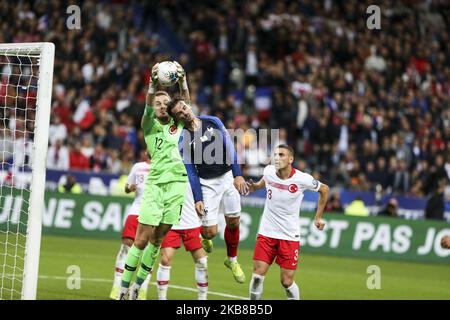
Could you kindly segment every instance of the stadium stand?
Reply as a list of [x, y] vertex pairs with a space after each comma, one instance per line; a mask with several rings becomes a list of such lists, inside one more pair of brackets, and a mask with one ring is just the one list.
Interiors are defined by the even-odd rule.
[[[198, 114], [211, 114], [221, 118], [228, 128], [281, 128], [280, 139], [293, 146], [297, 153], [297, 166], [332, 186], [361, 191], [375, 191], [378, 184], [387, 193], [423, 197], [434, 193], [441, 180], [450, 178], [450, 70], [449, 5], [444, 1], [383, 1], [381, 30], [369, 30], [366, 26], [367, 15], [360, 16], [371, 1], [278, 1], [256, 0], [250, 2], [232, 1], [214, 1], [206, 7], [204, 1], [183, 1], [161, 0], [156, 11], [145, 1], [111, 1], [112, 5], [94, 1], [82, 1], [82, 29], [66, 31], [67, 1], [23, 1], [21, 6], [8, 0], [0, 3], [0, 42], [52, 41], [56, 46], [50, 149], [54, 159], [49, 159], [49, 166], [98, 172], [127, 173], [146, 146], [139, 125], [149, 78], [149, 66], [158, 61], [176, 59], [186, 68], [194, 107]], [[12, 135], [20, 119], [1, 114], [9, 120], [0, 124], [4, 136]], [[256, 136], [249, 136], [238, 145], [241, 155], [256, 148]], [[260, 176], [262, 164], [244, 165], [246, 176]], [[1, 148], [12, 147], [7, 142]]]

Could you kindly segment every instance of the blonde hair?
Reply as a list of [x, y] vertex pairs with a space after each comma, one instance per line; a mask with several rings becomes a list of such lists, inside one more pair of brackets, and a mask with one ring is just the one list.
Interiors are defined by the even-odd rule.
[[169, 94], [168, 92], [161, 90], [160, 91], [156, 91], [155, 93], [155, 97], [163, 95], [166, 95], [171, 101], [172, 99]]

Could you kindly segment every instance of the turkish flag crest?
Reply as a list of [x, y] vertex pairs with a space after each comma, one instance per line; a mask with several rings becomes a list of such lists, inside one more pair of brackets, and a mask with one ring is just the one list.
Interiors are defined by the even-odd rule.
[[172, 134], [176, 133], [177, 131], [177, 127], [176, 125], [172, 125], [169, 129], [169, 133]]
[[296, 193], [298, 190], [298, 186], [295, 184], [290, 184], [288, 188], [289, 192], [294, 193]]

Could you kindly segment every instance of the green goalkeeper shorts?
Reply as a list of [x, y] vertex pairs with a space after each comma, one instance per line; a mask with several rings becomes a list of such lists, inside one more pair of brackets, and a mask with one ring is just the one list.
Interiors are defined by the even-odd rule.
[[161, 184], [154, 184], [150, 183], [145, 185], [144, 192], [141, 202], [141, 207], [138, 220], [140, 223], [148, 225], [157, 226], [162, 223], [163, 224], [178, 225], [181, 217], [181, 213], [184, 202], [185, 195], [187, 184], [186, 180], [185, 182], [172, 182]]

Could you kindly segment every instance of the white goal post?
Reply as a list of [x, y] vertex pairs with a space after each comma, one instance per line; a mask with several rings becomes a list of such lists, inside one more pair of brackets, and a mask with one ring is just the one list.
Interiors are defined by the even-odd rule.
[[[0, 98], [0, 111], [4, 114], [11, 115], [15, 122], [18, 117], [14, 108], [25, 114], [23, 136], [29, 134], [32, 138], [29, 144], [31, 145], [29, 167], [31, 171], [31, 183], [29, 190], [28, 210], [24, 214], [24, 219], [19, 215], [17, 226], [22, 218], [26, 231], [21, 232], [18, 225], [13, 231], [13, 222], [7, 221], [7, 229], [0, 236], [0, 254], [4, 251], [4, 264], [13, 260], [12, 266], [3, 266], [3, 273], [0, 268], [1, 290], [0, 299], [11, 299], [20, 298], [26, 300], [32, 300], [36, 299], [39, 265], [40, 249], [46, 173], [46, 161], [49, 137], [49, 129], [53, 74], [55, 47], [53, 43], [41, 42], [39, 43], [18, 43], [0, 44], [0, 90], [3, 84], [4, 93]], [[14, 251], [10, 249], [14, 244], [14, 237], [19, 240], [19, 235], [24, 238], [25, 246], [16, 240], [16, 256], [18, 251], [17, 247], [21, 246], [24, 252], [23, 257], [14, 257]], [[29, 87], [33, 87], [33, 96], [37, 92], [34, 98], [33, 107], [28, 107]], [[16, 127], [14, 127], [10, 139], [15, 142]], [[14, 160], [16, 156], [14, 148], [8, 157]], [[12, 283], [12, 288], [3, 288], [3, 283], [8, 284]], [[30, 120], [26, 117], [31, 111], [33, 115]], [[0, 139], [6, 140], [6, 134], [0, 135]], [[2, 205], [6, 203], [6, 199], [0, 199]], [[3, 124], [3, 129], [12, 131]], [[9, 121], [5, 115], [3, 122]], [[12, 183], [10, 189], [17, 188]], [[21, 110], [20, 104], [26, 104]], [[38, 75], [34, 74], [35, 70], [38, 70]], [[27, 124], [31, 129], [27, 132]], [[3, 195], [3, 179], [1, 185]], [[3, 154], [1, 159], [7, 158]], [[27, 121], [34, 122], [28, 125]], [[2, 151], [5, 155], [8, 151]], [[17, 165], [13, 162], [11, 166]], [[1, 208], [0, 212], [6, 210]]]

